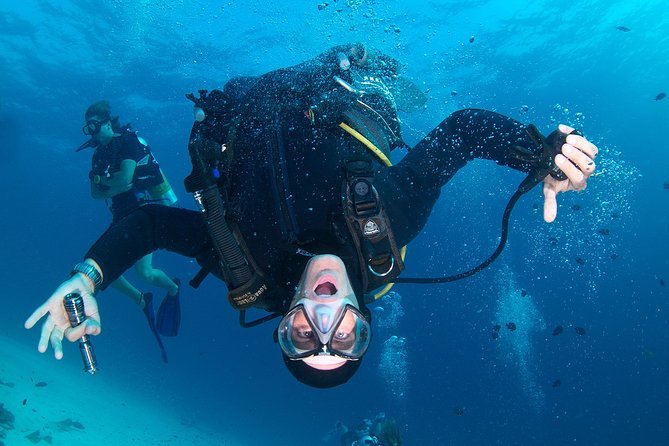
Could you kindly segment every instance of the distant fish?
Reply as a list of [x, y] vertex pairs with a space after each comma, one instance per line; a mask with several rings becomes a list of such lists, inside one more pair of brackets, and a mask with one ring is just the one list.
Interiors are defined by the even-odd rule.
[[664, 99], [666, 97], [666, 93], [662, 92], [660, 92], [655, 98], [654, 100], [657, 101]]
[[581, 257], [576, 257], [575, 259], [576, 263], [578, 263], [580, 265], [584, 265], [586, 263], [584, 259]]
[[599, 230], [598, 231], [599, 234], [607, 236], [610, 235], [610, 230], [606, 228], [603, 228]]
[[516, 324], [513, 322], [508, 322], [506, 325], [507, 328], [511, 331], [515, 331], [517, 328]]
[[23, 399], [22, 405], [25, 406], [27, 403], [27, 398]]
[[631, 29], [625, 26], [616, 26], [616, 29], [623, 32], [630, 32], [631, 30]]
[[559, 387], [562, 383], [561, 380], [557, 379], [552, 383], [552, 387], [555, 388]]
[[552, 333], [553, 336], [557, 336], [563, 333], [563, 326], [561, 325], [559, 325], [555, 327]]
[[498, 332], [501, 328], [502, 327], [498, 324], [497, 324], [493, 326], [493, 331]]
[[610, 257], [612, 260], [616, 260], [618, 258], [618, 254], [614, 253], [612, 253]]
[[35, 383], [35, 387], [45, 387], [49, 384], [47, 383], [42, 381]]
[[450, 94], [452, 95], [450, 96], [457, 96], [458, 94], [459, 93], [455, 90], [452, 90]]
[[586, 333], [586, 329], [582, 327], [574, 327], [575, 332], [579, 335], [582, 336], [584, 336]]
[[572, 205], [571, 209], [575, 211], [577, 211], [581, 210], [581, 206], [579, 204], [576, 204]]
[[558, 243], [558, 239], [555, 237], [549, 237], [548, 240], [549, 241], [551, 245], [556, 246]]
[[526, 290], [522, 289], [521, 292], [521, 297], [526, 297], [528, 293]]
[[475, 39], [475, 37], [473, 34], [469, 39], [469, 43], [473, 43]]
[[455, 407], [453, 410], [454, 415], [458, 416], [462, 416], [464, 414], [465, 410], [465, 408], [463, 407]]

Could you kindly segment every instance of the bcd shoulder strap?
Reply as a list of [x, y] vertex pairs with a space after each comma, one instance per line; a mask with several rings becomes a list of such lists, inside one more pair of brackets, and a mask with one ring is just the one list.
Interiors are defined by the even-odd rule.
[[359, 263], [362, 270], [362, 278], [365, 291], [370, 291], [391, 282], [399, 275], [404, 268], [404, 264], [390, 225], [378, 193], [373, 184], [374, 180], [374, 173], [370, 160], [354, 160], [346, 162], [346, 178], [342, 185], [342, 206], [345, 218], [359, 257]]

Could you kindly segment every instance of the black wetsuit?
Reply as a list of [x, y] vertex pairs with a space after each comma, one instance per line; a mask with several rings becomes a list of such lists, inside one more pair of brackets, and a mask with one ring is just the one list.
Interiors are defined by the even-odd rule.
[[[244, 96], [240, 106], [226, 108], [226, 113], [235, 115], [230, 132], [222, 131], [220, 122], [208, 129], [197, 122], [193, 131], [212, 133], [231, 151], [233, 159], [226, 188], [230, 206], [228, 218], [237, 223], [255, 263], [273, 282], [269, 300], [263, 307], [273, 311], [285, 311], [309, 257], [303, 254], [335, 254], [343, 259], [354, 287], [362, 283], [357, 254], [343, 220], [341, 197], [346, 160], [367, 158], [373, 162], [376, 170], [374, 184], [380, 195], [399, 246], [408, 244], [425, 225], [442, 187], [469, 161], [475, 158], [484, 158], [528, 172], [531, 167], [520, 162], [511, 155], [511, 146], [522, 146], [533, 152], [540, 150], [530, 139], [523, 124], [493, 112], [469, 109], [452, 114], [419, 143], [396, 165], [386, 168], [357, 140], [337, 126], [341, 116], [310, 120], [304, 111], [323, 97], [321, 85], [319, 93], [303, 85], [295, 87], [294, 83], [304, 76], [294, 67], [261, 76]], [[142, 256], [154, 250], [164, 249], [197, 259], [201, 264], [212, 265], [213, 247], [201, 215], [194, 211], [148, 205], [133, 213], [103, 235], [87, 254], [102, 267], [106, 286]], [[369, 134], [390, 133], [386, 127], [373, 124], [372, 118], [367, 122]], [[344, 101], [330, 108], [339, 112], [352, 102]], [[318, 79], [332, 79], [329, 72], [323, 76]], [[386, 114], [387, 121], [393, 119], [392, 114]], [[331, 91], [336, 91], [337, 85], [330, 85]]]
[[138, 208], [153, 201], [149, 193], [149, 189], [162, 183], [163, 179], [160, 168], [148, 146], [140, 141], [134, 132], [126, 130], [120, 130], [120, 136], [114, 137], [106, 146], [98, 145], [92, 157], [92, 168], [90, 174], [91, 178], [96, 175], [102, 177], [119, 171], [122, 161], [128, 159], [135, 161], [137, 165], [134, 172], [131, 189], [112, 197], [110, 207], [113, 217], [114, 224]]

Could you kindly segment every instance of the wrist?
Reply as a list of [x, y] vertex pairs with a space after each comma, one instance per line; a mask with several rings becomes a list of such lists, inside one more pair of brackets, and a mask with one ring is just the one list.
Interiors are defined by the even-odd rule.
[[103, 276], [99, 268], [96, 263], [87, 259], [86, 261], [76, 264], [73, 268], [71, 272], [71, 277], [78, 273], [82, 274], [91, 285], [92, 293], [98, 290], [102, 284]]

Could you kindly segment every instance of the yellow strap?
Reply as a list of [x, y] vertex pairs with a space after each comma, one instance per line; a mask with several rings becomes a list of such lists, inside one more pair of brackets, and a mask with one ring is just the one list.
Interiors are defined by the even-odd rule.
[[[342, 121], [339, 126], [348, 133], [364, 145], [374, 154], [388, 167], [392, 166], [390, 159], [377, 147], [368, 139], [363, 135]], [[378, 292], [373, 296], [375, 301], [387, 293], [394, 285], [394, 283], [388, 283]], [[400, 252], [403, 262], [406, 254], [406, 246], [401, 248]]]
[[392, 166], [392, 164], [388, 157], [385, 154], [363, 135], [342, 121], [339, 125], [340, 127], [350, 134], [364, 145], [371, 151], [388, 167]]

